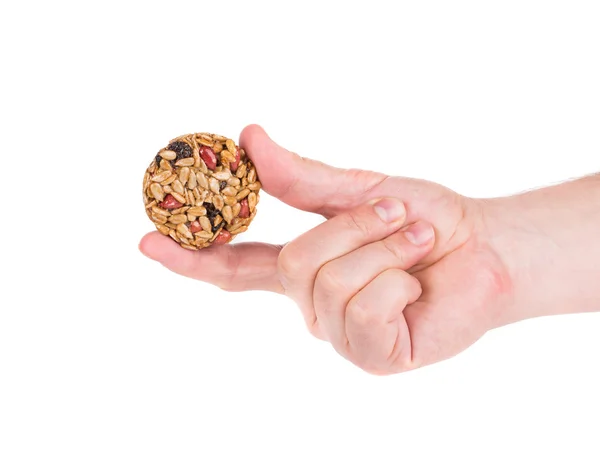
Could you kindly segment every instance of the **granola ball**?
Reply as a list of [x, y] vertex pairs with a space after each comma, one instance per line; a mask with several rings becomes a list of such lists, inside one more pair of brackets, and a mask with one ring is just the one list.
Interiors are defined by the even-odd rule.
[[160, 150], [146, 170], [143, 182], [143, 197], [147, 215], [163, 235], [169, 236], [186, 249], [196, 250], [210, 246], [228, 243], [238, 234], [246, 231], [256, 214], [260, 187], [255, 167], [241, 148], [232, 140], [219, 135], [204, 133], [196, 133], [175, 138], [165, 147]]

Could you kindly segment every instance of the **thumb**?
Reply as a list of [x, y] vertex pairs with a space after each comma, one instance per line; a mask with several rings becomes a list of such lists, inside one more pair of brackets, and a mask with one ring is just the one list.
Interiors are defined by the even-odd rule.
[[320, 214], [329, 217], [355, 207], [364, 202], [367, 193], [386, 179], [385, 175], [370, 171], [339, 169], [314, 160], [304, 158], [283, 148], [275, 143], [259, 125], [249, 125], [240, 134], [240, 145], [255, 164], [262, 187], [266, 192], [287, 204], [299, 209]]

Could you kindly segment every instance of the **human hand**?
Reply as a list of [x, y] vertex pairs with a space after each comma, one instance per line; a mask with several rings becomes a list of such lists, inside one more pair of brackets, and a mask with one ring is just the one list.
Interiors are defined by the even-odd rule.
[[265, 192], [298, 209], [321, 214], [328, 220], [283, 246], [257, 243], [242, 243], [212, 247], [195, 252], [182, 249], [173, 241], [155, 232], [145, 236], [139, 245], [142, 252], [176, 273], [216, 285], [228, 291], [266, 290], [285, 294], [297, 302], [312, 333], [319, 338], [328, 340], [340, 354], [365, 370], [377, 374], [389, 374], [408, 370], [448, 358], [463, 350], [500, 322], [503, 308], [511, 296], [511, 282], [504, 265], [488, 241], [481, 201], [469, 199], [435, 183], [359, 170], [341, 170], [291, 153], [275, 144], [259, 126], [249, 126], [241, 134], [240, 143], [256, 165]]

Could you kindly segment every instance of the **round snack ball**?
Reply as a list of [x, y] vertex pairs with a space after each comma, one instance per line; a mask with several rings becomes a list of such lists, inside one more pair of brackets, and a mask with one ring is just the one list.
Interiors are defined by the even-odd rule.
[[259, 200], [260, 183], [254, 166], [244, 151], [232, 140], [219, 135], [204, 133], [196, 133], [175, 138], [164, 148], [160, 150], [145, 172], [143, 183], [143, 195], [146, 212], [160, 233], [169, 236], [186, 249], [196, 250], [210, 246], [228, 243], [238, 234], [246, 231], [257, 212], [256, 206]]

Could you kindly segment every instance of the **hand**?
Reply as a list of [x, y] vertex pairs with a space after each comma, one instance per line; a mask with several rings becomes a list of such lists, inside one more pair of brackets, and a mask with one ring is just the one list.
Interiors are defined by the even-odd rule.
[[173, 241], [155, 232], [145, 236], [139, 245], [142, 252], [176, 273], [216, 285], [228, 291], [267, 290], [288, 295], [298, 303], [310, 330], [317, 337], [328, 340], [340, 354], [367, 371], [377, 374], [397, 373], [449, 358], [472, 344], [487, 331], [500, 323], [504, 305], [511, 300], [512, 285], [505, 266], [490, 245], [481, 201], [465, 198], [435, 183], [359, 170], [342, 170], [293, 154], [275, 144], [259, 126], [249, 126], [241, 134], [240, 143], [255, 163], [265, 192], [296, 208], [323, 215], [328, 220], [285, 246], [254, 243], [231, 244], [192, 252], [181, 248]]

